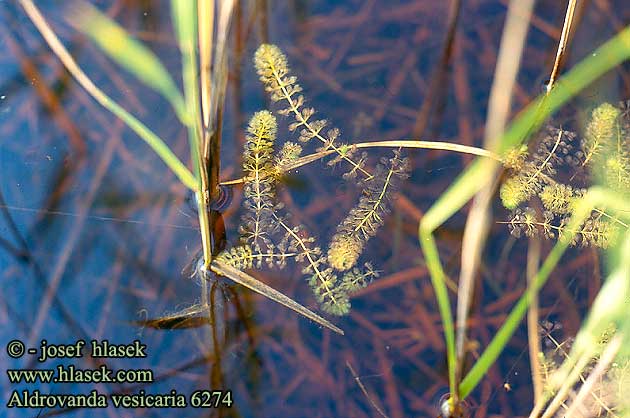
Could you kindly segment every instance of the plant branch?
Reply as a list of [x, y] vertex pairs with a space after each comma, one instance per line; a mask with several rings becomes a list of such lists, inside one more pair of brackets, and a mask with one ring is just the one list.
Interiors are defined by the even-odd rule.
[[211, 265], [211, 270], [216, 273], [229, 278], [242, 285], [262, 295], [291, 309], [309, 319], [341, 335], [344, 335], [343, 330], [296, 302], [285, 295], [270, 287], [264, 283], [257, 280], [243, 272], [225, 263], [215, 259]]
[[[497, 154], [484, 149], [470, 146], [453, 143], [438, 141], [406, 140], [389, 140], [385, 141], [377, 141], [365, 142], [349, 145], [357, 149], [366, 148], [409, 148], [430, 149], [450, 151], [489, 158], [501, 162], [501, 157]], [[277, 167], [280, 172], [286, 172], [295, 169], [326, 157], [335, 153], [335, 150], [329, 149], [330, 150], [321, 151], [304, 156], [289, 164]], [[231, 185], [243, 183], [249, 179], [249, 177], [243, 177], [241, 178], [224, 181], [219, 184], [223, 185]]]

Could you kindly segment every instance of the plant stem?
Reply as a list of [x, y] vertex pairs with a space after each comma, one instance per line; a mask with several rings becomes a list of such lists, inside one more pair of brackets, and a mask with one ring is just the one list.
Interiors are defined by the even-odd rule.
[[446, 283], [446, 277], [439, 259], [439, 254], [435, 240], [431, 234], [432, 230], [428, 228], [424, 228], [422, 223], [419, 230], [420, 243], [425, 256], [425, 261], [430, 273], [432, 283], [436, 296], [440, 313], [442, 320], [446, 344], [447, 356], [449, 388], [451, 396], [451, 400], [456, 404], [458, 401], [458, 390], [455, 378], [456, 360], [455, 340], [453, 318]]
[[547, 95], [551, 90], [557, 77], [562, 59], [566, 53], [566, 49], [575, 11], [577, 0], [568, 0], [568, 4], [562, 31], [554, 63], [547, 86]]
[[76, 81], [100, 104], [122, 120], [148, 144], [153, 150], [174, 173], [184, 185], [194, 191], [199, 190], [195, 177], [188, 169], [161, 139], [145, 125], [119, 105], [95, 85], [79, 66], [50, 27], [38, 9], [31, 0], [19, 0], [26, 13], [40, 32], [47, 43]]
[[[480, 156], [492, 159], [496, 161], [502, 162], [501, 157], [497, 154], [487, 150], [480, 148], [454, 143], [439, 141], [405, 140], [387, 140], [385, 141], [375, 141], [358, 143], [350, 145], [350, 147], [361, 148], [407, 148], [430, 149], [450, 151], [467, 154]], [[330, 149], [303, 156], [290, 164], [277, 167], [281, 172], [289, 171], [311, 163], [335, 153], [335, 150]], [[243, 183], [249, 179], [249, 177], [243, 177], [239, 179], [228, 180], [220, 183], [222, 185], [230, 185]]]
[[[473, 290], [490, 228], [492, 213], [491, 205], [499, 181], [502, 165], [486, 158], [483, 162], [485, 172], [491, 173], [490, 180], [475, 195], [469, 210], [462, 238], [461, 263], [458, 285], [455, 322], [457, 365], [455, 376], [458, 385], [461, 380], [466, 356], [466, 338], [469, 312], [473, 297]], [[483, 148], [496, 151], [504, 132], [512, 105], [512, 95], [521, 61], [535, 0], [510, 0], [501, 39], [489, 100], [485, 127]]]
[[210, 115], [210, 99], [212, 95], [211, 70], [214, 24], [215, 4], [214, 0], [198, 0], [198, 16], [199, 38], [198, 38], [200, 53], [200, 72], [201, 94], [202, 119], [204, 128], [209, 127]]
[[202, 155], [201, 120], [199, 101], [199, 88], [197, 76], [197, 62], [196, 58], [197, 42], [197, 10], [196, 3], [192, 4], [179, 0], [172, 0], [173, 19], [182, 55], [182, 69], [186, 106], [189, 117], [190, 123], [187, 127], [191, 156], [195, 169], [195, 174], [198, 186], [196, 197], [198, 209], [198, 214], [204, 259], [204, 269], [208, 271], [212, 258], [212, 252], [211, 227], [209, 215], [209, 205], [211, 190], [208, 181], [207, 168]]
[[[539, 355], [541, 348], [538, 325], [539, 315], [538, 293], [533, 293], [531, 303], [527, 313], [528, 344], [534, 397], [534, 402], [536, 403], [543, 398], [544, 384], [541, 373], [541, 365]], [[538, 270], [541, 250], [540, 237], [530, 237], [528, 242], [527, 263], [526, 272], [528, 283], [528, 287], [532, 285], [533, 278]]]

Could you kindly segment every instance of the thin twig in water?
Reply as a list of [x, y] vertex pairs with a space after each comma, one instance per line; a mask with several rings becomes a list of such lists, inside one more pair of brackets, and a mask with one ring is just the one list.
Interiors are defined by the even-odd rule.
[[[432, 149], [450, 151], [486, 157], [501, 162], [501, 157], [496, 153], [480, 148], [454, 143], [439, 141], [401, 140], [387, 140], [385, 141], [374, 141], [352, 144], [351, 147], [359, 149], [362, 148], [400, 148], [398, 147], [407, 148]], [[303, 156], [290, 164], [283, 165], [278, 167], [279, 172], [286, 172], [300, 167], [306, 165], [335, 153], [335, 150], [326, 150]], [[219, 183], [222, 185], [231, 185], [243, 183], [248, 180], [248, 176], [243, 178], [229, 180]]]
[[568, 4], [562, 31], [554, 63], [549, 80], [546, 86], [547, 95], [550, 92], [554, 84], [558, 74], [560, 65], [565, 54], [568, 42], [568, 39], [572, 24], [576, 6], [577, 0], [568, 0]]
[[339, 334], [344, 335], [344, 333], [341, 329], [285, 295], [262, 282], [243, 272], [214, 258], [211, 265], [211, 270], [220, 275], [227, 277], [236, 282], [266, 297], [291, 309], [309, 319]]
[[[483, 160], [485, 170], [490, 173], [489, 180], [474, 197], [468, 216], [462, 240], [461, 268], [457, 295], [456, 320], [456, 370], [455, 374], [457, 385], [460, 383], [465, 353], [465, 346], [468, 315], [473, 293], [475, 277], [479, 268], [482, 252], [486, 241], [492, 214], [490, 207], [498, 182], [498, 175], [501, 165], [495, 161]], [[512, 92], [516, 80], [534, 3], [533, 0], [522, 1], [514, 0], [510, 2], [502, 36], [488, 107], [484, 138], [484, 147], [489, 150], [496, 150], [504, 133], [512, 102]]]
[[349, 362], [350, 361], [346, 361], [346, 365], [350, 371], [360, 389], [373, 407], [382, 417], [387, 418], [388, 417], [370, 396], [365, 387], [361, 381], [360, 378], [355, 371]]
[[431, 110], [440, 107], [434, 102], [434, 98], [442, 91], [444, 95], [447, 90], [444, 86], [448, 73], [449, 75], [448, 67], [451, 57], [461, 9], [462, 0], [452, 0], [449, 5], [448, 18], [447, 17], [448, 27], [441, 52], [439, 62], [433, 70], [431, 76], [428, 91], [424, 94], [425, 98], [421, 107], [416, 117], [413, 134], [418, 136], [422, 135], [429, 124], [429, 119]]
[[[538, 325], [539, 312], [538, 307], [538, 294], [534, 292], [531, 302], [527, 317], [528, 339], [529, 353], [534, 395], [534, 402], [537, 403], [543, 396], [543, 390], [544, 386], [541, 373], [541, 365], [539, 355], [541, 348]], [[527, 263], [527, 274], [528, 286], [531, 286], [539, 268], [541, 248], [540, 237], [534, 236], [529, 239]]]

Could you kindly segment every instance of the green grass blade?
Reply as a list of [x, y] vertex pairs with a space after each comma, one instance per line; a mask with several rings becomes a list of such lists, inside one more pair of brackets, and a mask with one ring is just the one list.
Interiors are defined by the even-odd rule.
[[198, 191], [198, 183], [195, 177], [190, 171], [179, 159], [172, 151], [165, 142], [145, 125], [110, 98], [103, 94], [103, 98], [96, 98], [100, 103], [118, 117], [125, 123], [149, 145], [152, 149], [174, 173], [185, 186], [194, 191]]
[[[603, 74], [630, 57], [630, 27], [628, 27], [599, 48], [590, 56], [577, 65], [564, 77], [556, 85], [549, 95], [540, 97], [528, 106], [512, 123], [502, 139], [500, 149], [502, 154], [526, 140], [529, 135], [539, 128], [541, 124], [563, 104], [592, 82]], [[432, 232], [460, 209], [491, 179], [491, 172], [486, 170], [483, 160], [478, 159], [469, 166], [437, 200], [426, 213], [419, 225], [419, 239], [436, 293], [444, 327], [449, 369], [454, 366], [455, 348], [451, 342], [455, 339], [450, 305], [447, 297], [440, 296], [446, 288], [445, 277]], [[478, 384], [477, 377], [481, 377], [496, 358], [491, 361], [478, 366], [472, 378], [468, 378], [464, 389], [458, 392], [464, 397]], [[501, 351], [512, 334], [506, 332], [500, 335], [492, 349]], [[449, 370], [449, 384], [452, 392], [456, 385], [454, 370]], [[527, 304], [523, 301], [525, 309]]]
[[462, 381], [458, 391], [462, 400], [473, 390], [494, 363], [519, 325], [526, 312], [534, 294], [544, 285], [569, 245], [574, 235], [594, 208], [604, 204], [609, 205], [621, 211], [630, 209], [630, 203], [623, 198], [599, 187], [592, 187], [582, 199], [573, 214], [567, 228], [571, 233], [560, 237], [533, 280], [531, 285], [521, 297], [501, 327], [488, 346]]
[[191, 123], [189, 126], [189, 138], [191, 153], [191, 158], [195, 167], [195, 175], [199, 178], [202, 161], [200, 156], [201, 144], [201, 132], [199, 90], [197, 75], [198, 66], [196, 61], [197, 39], [197, 8], [196, 1], [184, 0], [171, 0], [172, 19], [176, 36], [182, 56], [182, 73], [185, 96], [185, 104], [186, 112]]
[[446, 343], [449, 384], [450, 393], [457, 393], [457, 389], [455, 379], [456, 363], [457, 359], [456, 356], [455, 337], [453, 319], [446, 283], [446, 277], [439, 259], [439, 252], [434, 238], [430, 230], [421, 229], [419, 233], [421, 246], [425, 257], [425, 261], [429, 270], [433, 288], [435, 292], [439, 310], [442, 320]]
[[46, 21], [32, 1], [28, 0], [20, 0], [21, 5], [50, 47], [77, 82], [100, 104], [122, 120], [137, 134], [142, 138], [175, 174], [183, 184], [195, 191], [197, 190], [197, 183], [193, 175], [164, 142], [161, 138], [154, 133], [140, 121], [119, 105], [94, 84], [90, 78], [81, 69]]
[[161, 94], [170, 102], [178, 117], [185, 125], [189, 124], [183, 97], [166, 68], [151, 50], [128, 34], [125, 30], [114, 21], [89, 4], [79, 1], [76, 8], [69, 17], [69, 22], [79, 30], [89, 36], [96, 45], [120, 65], [148, 86]]

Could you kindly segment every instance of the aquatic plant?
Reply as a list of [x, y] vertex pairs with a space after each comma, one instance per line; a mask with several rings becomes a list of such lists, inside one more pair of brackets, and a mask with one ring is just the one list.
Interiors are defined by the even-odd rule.
[[510, 167], [511, 175], [505, 180], [500, 189], [500, 196], [504, 206], [509, 209], [514, 209], [519, 205], [539, 193], [545, 185], [554, 183], [553, 177], [557, 172], [556, 167], [563, 162], [563, 156], [568, 155], [571, 149], [571, 143], [575, 136], [572, 132], [549, 127], [539, 143], [536, 150], [528, 160], [521, 158], [526, 154], [520, 147], [517, 152], [520, 158], [510, 160]]
[[[573, 184], [562, 185], [555, 178], [562, 138], [562, 130], [537, 157], [529, 160], [521, 144], [545, 119], [574, 94], [599, 75], [630, 55], [627, 50], [629, 34], [627, 30], [592, 54], [598, 59], [589, 58], [566, 77], [566, 82], [571, 88], [548, 90], [549, 96], [532, 104], [507, 131], [497, 152], [505, 156], [506, 167], [515, 169], [514, 176], [521, 167], [525, 175], [512, 181], [513, 197], [507, 200], [514, 210], [523, 210], [522, 230], [536, 233], [550, 231], [558, 235], [558, 241], [539, 271], [535, 273], [531, 284], [490, 344], [462, 380], [454, 372], [454, 333], [445, 281], [446, 277], [432, 233], [493, 177], [478, 160], [472, 164], [426, 213], [421, 222], [418, 233], [444, 322], [451, 388], [455, 401], [446, 403], [445, 416], [457, 411], [457, 403], [471, 392], [505, 346], [536, 292], [541, 288], [570, 242], [582, 231], [594, 231], [596, 227], [586, 227], [589, 217], [610, 218], [609, 212], [601, 209], [604, 204], [618, 210], [627, 210], [627, 203], [602, 188], [592, 188], [585, 192]], [[265, 151], [268, 142], [274, 144], [266, 130], [252, 129], [249, 158], [256, 163], [243, 168], [248, 173], [246, 181], [248, 207], [243, 207], [243, 217], [257, 228], [245, 228], [240, 242], [214, 258], [213, 271], [230, 276], [228, 266], [242, 270], [261, 266], [264, 261], [274, 267], [283, 262], [294, 259], [303, 263], [305, 272], [318, 298], [329, 311], [345, 313], [349, 309], [348, 294], [365, 285], [374, 273], [369, 263], [364, 270], [351, 267], [355, 252], [359, 254], [370, 236], [371, 229], [359, 233], [358, 238], [343, 230], [339, 241], [357, 245], [351, 253], [343, 253], [338, 264], [346, 273], [339, 279], [331, 265], [329, 252], [323, 255], [315, 237], [301, 225], [293, 225], [290, 216], [275, 200], [274, 190], [283, 167], [289, 166], [299, 159], [300, 145], [285, 145], [277, 157], [271, 151]], [[299, 86], [286, 70], [274, 72], [272, 67], [281, 68], [282, 56], [268, 51], [265, 70], [270, 82], [268, 89], [289, 106], [283, 110], [296, 119], [291, 128], [301, 130], [301, 138], [307, 143], [315, 139], [321, 142], [320, 152], [333, 154], [332, 164], [343, 160], [350, 165], [349, 176], [362, 173], [367, 181], [384, 177], [369, 172], [363, 155], [356, 157], [358, 146], [339, 143], [339, 132], [328, 128], [326, 121], [311, 121], [314, 110], [304, 108]], [[601, 141], [605, 134], [593, 134], [599, 145], [589, 147], [590, 158], [581, 160], [579, 166], [586, 167], [603, 158], [619, 185], [613, 187], [623, 191], [623, 173], [627, 171], [626, 143], [618, 134], [615, 141]], [[532, 199], [539, 199], [548, 212], [567, 221], [553, 224], [551, 220], [536, 220], [531, 211], [521, 208]], [[388, 199], [375, 199], [368, 207], [376, 226], [380, 224]], [[181, 164], [180, 177], [186, 186], [198, 191], [197, 166], [192, 174]], [[616, 141], [618, 153], [606, 159], [604, 151]], [[394, 182], [383, 181], [379, 192], [386, 196]], [[136, 122], [136, 129], [150, 143], [151, 135]], [[618, 270], [616, 283], [628, 274], [627, 262], [623, 270]], [[153, 141], [153, 147], [164, 154], [163, 143]], [[199, 190], [198, 202], [206, 201], [204, 190]], [[252, 181], [252, 174], [261, 173], [257, 181]], [[516, 147], [509, 157], [505, 150]], [[133, 120], [121, 115], [130, 125]], [[623, 304], [619, 303], [615, 307], [617, 312]], [[329, 299], [337, 298], [330, 307]], [[385, 166], [387, 173], [393, 168]], [[623, 219], [616, 219], [618, 225]]]
[[275, 187], [275, 178], [271, 175], [273, 168], [273, 144], [275, 140], [277, 128], [276, 120], [269, 111], [260, 111], [253, 116], [249, 124], [243, 160], [243, 169], [249, 175], [251, 180], [245, 183], [244, 190], [244, 200], [243, 205], [246, 211], [242, 220], [241, 233], [243, 242], [253, 247], [254, 251], [260, 253], [265, 248], [272, 249], [270, 237], [269, 238], [274, 207]]
[[[193, 170], [188, 168], [160, 137], [141, 121], [106, 94], [88, 77], [63, 45], [33, 2], [29, 0], [20, 0], [21, 5], [53, 51], [79, 84], [99, 103], [127, 124], [138, 136], [142, 138], [193, 194], [199, 221], [202, 249], [191, 262], [191, 273], [201, 285], [201, 305], [211, 318], [213, 309], [210, 294], [214, 292], [217, 276], [226, 276], [238, 283], [277, 302], [338, 333], [343, 331], [315, 313], [235, 267], [259, 266], [262, 262], [275, 263], [289, 255], [259, 251], [253, 252], [245, 245], [231, 249], [221, 256], [213, 253], [214, 232], [217, 219], [216, 202], [220, 200], [222, 189], [219, 185], [221, 126], [223, 100], [227, 81], [227, 52], [225, 44], [230, 18], [219, 20], [217, 30], [221, 35], [216, 46], [215, 61], [210, 72], [205, 71], [211, 66], [209, 52], [213, 47], [204, 36], [198, 36], [197, 29], [202, 33], [212, 27], [213, 14], [210, 3], [200, 4], [199, 11], [186, 2], [171, 1], [172, 21], [182, 57], [183, 94], [179, 89], [166, 68], [150, 49], [130, 35], [114, 21], [87, 3], [79, 1], [68, 18], [69, 23], [90, 37], [106, 54], [148, 86], [162, 94], [171, 104], [182, 125], [187, 129]], [[248, 241], [258, 249], [262, 249], [268, 240], [264, 226], [269, 214], [268, 203], [273, 184], [261, 176], [258, 181], [250, 185], [246, 201], [252, 206], [247, 219], [256, 227], [246, 231], [244, 242]], [[248, 165], [246, 169], [253, 173], [265, 172], [272, 165], [269, 160], [268, 143], [274, 133], [275, 119], [262, 113], [250, 128], [251, 148], [246, 153]], [[224, 5], [225, 17], [230, 16], [234, 3]], [[110, 47], [113, 37], [116, 48]], [[197, 46], [200, 53], [197, 65]], [[204, 69], [198, 78], [200, 68]]]
[[[481, 355], [477, 357], [471, 369], [465, 374], [459, 375], [464, 359], [456, 354], [455, 329], [447, 286], [448, 278], [442, 263], [436, 240], [433, 233], [468, 202], [472, 197], [489, 187], [496, 181], [495, 171], [483, 159], [477, 159], [462, 173], [425, 213], [418, 228], [418, 236], [435, 291], [444, 330], [449, 374], [449, 397], [446, 403], [444, 416], [453, 416], [461, 403], [477, 386], [494, 363], [511, 338], [538, 292], [548, 279], [572, 240], [572, 231], [577, 231], [593, 211], [601, 210], [603, 204], [618, 216], [614, 222], [627, 222], [627, 197], [601, 187], [592, 187], [578, 200], [566, 225], [567, 234], [562, 235], [544, 260], [540, 268], [535, 268], [527, 288]], [[630, 38], [630, 29], [625, 29], [600, 47], [558, 81], [556, 86], [549, 85], [545, 93], [527, 106], [507, 128], [496, 145], [498, 151], [503, 158], [516, 166], [528, 159], [521, 156], [523, 145], [544, 123], [547, 119], [574, 95], [607, 71], [630, 57], [630, 49], [627, 45]], [[554, 69], [566, 48], [566, 35], [569, 31], [574, 2], [570, 2]], [[507, 199], [509, 206], [515, 208], [524, 202], [522, 189], [515, 187], [517, 199]], [[538, 166], [545, 170], [547, 166]], [[475, 247], [475, 254], [480, 254]]]
[[594, 157], [599, 156], [604, 149], [609, 147], [617, 130], [617, 120], [621, 112], [619, 109], [608, 103], [605, 103], [593, 110], [590, 122], [587, 127], [586, 131], [581, 144], [584, 154], [584, 159], [581, 166], [585, 166], [593, 161]]
[[333, 150], [337, 155], [337, 159], [332, 160], [331, 165], [342, 159], [352, 166], [351, 170], [344, 177], [352, 177], [359, 171], [369, 178], [371, 174], [364, 169], [365, 161], [364, 155], [358, 160], [353, 159], [353, 155], [356, 149], [346, 144], [337, 142], [341, 132], [336, 128], [328, 128], [328, 120], [314, 118], [315, 110], [311, 107], [304, 107], [305, 99], [301, 93], [303, 88], [297, 83], [297, 77], [290, 75], [290, 68], [286, 57], [276, 45], [268, 44], [262, 44], [257, 50], [254, 57], [254, 63], [259, 76], [270, 96], [271, 100], [275, 102], [285, 101], [287, 107], [278, 111], [282, 115], [291, 115], [296, 120], [289, 125], [290, 132], [299, 129], [299, 141], [305, 143], [315, 139], [319, 140], [322, 144], [318, 151]]
[[243, 160], [244, 182], [244, 213], [240, 230], [242, 244], [218, 255], [221, 260], [238, 269], [260, 268], [264, 259], [268, 267], [284, 268], [290, 258], [303, 266], [302, 270], [316, 298], [324, 311], [334, 315], [343, 315], [349, 312], [351, 294], [364, 287], [378, 275], [369, 261], [360, 268], [356, 266], [368, 239], [376, 234], [390, 208], [396, 183], [408, 176], [409, 166], [407, 158], [402, 156], [400, 149], [395, 150], [392, 158], [382, 158], [371, 175], [365, 168], [366, 154], [357, 161], [352, 159], [355, 148], [346, 144], [338, 144], [339, 130], [334, 128], [322, 133], [327, 124], [326, 120], [311, 120], [315, 112], [313, 108], [303, 108], [304, 96], [295, 94], [302, 91], [294, 76], [289, 76], [288, 60], [276, 45], [262, 44], [255, 53], [254, 62], [261, 79], [274, 101], [285, 100], [290, 107], [278, 111], [282, 115], [293, 115], [296, 120], [288, 128], [293, 131], [302, 126], [300, 141], [307, 144], [314, 137], [324, 142], [317, 152], [331, 151], [336, 154], [329, 165], [345, 160], [353, 166], [344, 177], [349, 178], [361, 172], [368, 176], [361, 181], [362, 196], [357, 204], [339, 225], [325, 255], [322, 250], [315, 235], [307, 230], [304, 225], [291, 223], [291, 216], [276, 199], [275, 190], [283, 168], [299, 158], [302, 148], [298, 143], [286, 142], [277, 156], [273, 155], [277, 126], [275, 117], [267, 110], [255, 113], [249, 123]]
[[344, 271], [354, 266], [362, 252], [365, 244], [370, 238], [375, 235], [378, 229], [383, 223], [383, 216], [389, 212], [389, 202], [398, 181], [407, 177], [409, 169], [407, 159], [400, 156], [400, 151], [396, 150], [393, 157], [389, 159], [383, 158], [377, 166], [372, 177], [364, 182], [364, 187], [362, 195], [357, 205], [353, 208], [345, 219], [339, 224], [330, 244], [328, 252], [328, 259], [332, 267], [340, 271]]
[[607, 248], [610, 244], [615, 232], [614, 224], [602, 218], [602, 215], [595, 215], [586, 219], [582, 226], [576, 229], [568, 230], [568, 218], [562, 218], [559, 223], [554, 223], [555, 215], [549, 211], [545, 211], [542, 218], [538, 217], [535, 210], [529, 207], [523, 209], [518, 208], [513, 213], [511, 218], [508, 222], [511, 234], [518, 238], [523, 234], [528, 237], [540, 235], [551, 239], [566, 236], [571, 236], [571, 245], [592, 246], [603, 248]]
[[[584, 134], [577, 148], [573, 144], [577, 135], [566, 130], [549, 127], [539, 140], [536, 150], [529, 158], [525, 149], [521, 146], [508, 153], [505, 164], [509, 174], [501, 186], [500, 195], [503, 205], [512, 211], [508, 224], [512, 234], [518, 238], [522, 233], [528, 236], [541, 235], [547, 238], [559, 238], [568, 233], [567, 224], [579, 200], [583, 198], [586, 188], [557, 182], [558, 168], [563, 164], [575, 171], [569, 181], [575, 180], [579, 171], [590, 166], [592, 175], [580, 184], [587, 187], [587, 181], [596, 182], [600, 180], [612, 189], [627, 197], [630, 190], [627, 174], [630, 169], [628, 162], [628, 150], [630, 146], [630, 133], [624, 126], [620, 109], [606, 102], [593, 110]], [[613, 240], [619, 228], [628, 228], [627, 224], [600, 208], [596, 208], [579, 228], [571, 231], [571, 244], [607, 248]], [[544, 211], [539, 213], [531, 207], [533, 199], [539, 199]]]

